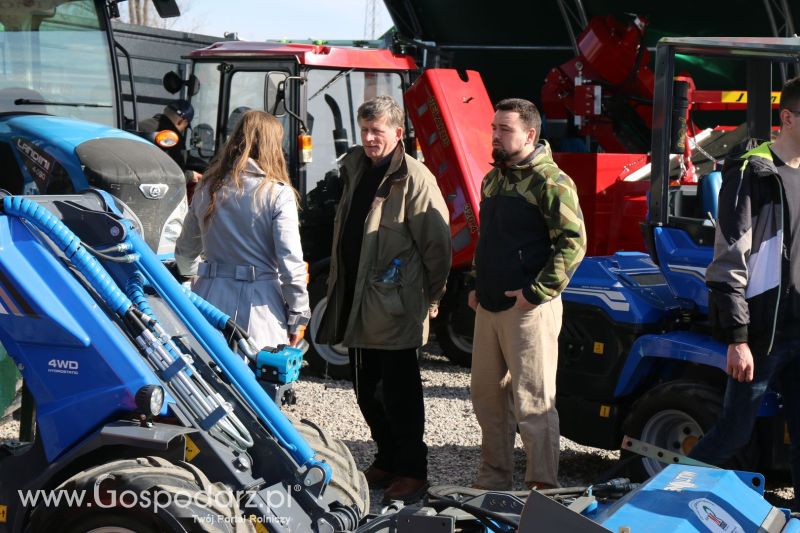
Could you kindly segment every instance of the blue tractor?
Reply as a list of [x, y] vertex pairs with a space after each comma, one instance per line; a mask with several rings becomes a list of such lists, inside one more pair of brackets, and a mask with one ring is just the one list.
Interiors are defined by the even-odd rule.
[[[717, 196], [722, 181], [717, 166], [724, 157], [735, 155], [747, 139], [770, 139], [776, 95], [773, 91], [800, 57], [800, 39], [665, 38], [659, 42], [656, 54], [656, 76], [648, 216], [642, 228], [649, 254], [627, 253], [585, 259], [564, 294], [565, 318], [560, 340], [558, 399], [562, 434], [581, 443], [608, 449], [617, 449], [624, 434], [679, 454], [686, 454], [718, 418], [725, 384], [726, 346], [711, 338], [705, 272], [713, 254]], [[719, 120], [720, 114], [705, 119], [692, 109], [693, 89], [686, 78], [676, 78], [675, 60], [677, 54], [712, 60], [732, 74], [747, 80], [746, 91], [729, 91], [725, 97], [744, 111], [745, 124], [737, 128], [709, 130], [701, 146], [700, 135], [687, 140], [687, 125], [702, 120]], [[751, 444], [737, 459], [738, 465], [763, 469], [786, 468], [785, 432], [777, 395], [770, 392], [764, 402]], [[633, 461], [633, 469], [642, 475], [653, 475], [664, 466], [655, 456]], [[696, 144], [691, 160], [684, 156], [686, 142]], [[700, 179], [686, 179], [690, 160]], [[732, 108], [719, 101], [716, 109]]]
[[[117, 51], [131, 63], [126, 51], [113, 40], [110, 18], [119, 16], [117, 2], [108, 0], [58, 0], [44, 3], [25, 0], [8, 0], [0, 12], [0, 187], [14, 194], [70, 194], [93, 187], [111, 192], [132, 208], [142, 225], [146, 242], [159, 253], [171, 254], [188, 207], [184, 175], [177, 164], [160, 149], [139, 135], [123, 131], [125, 127], [136, 130], [135, 90], [132, 84], [133, 101], [126, 104], [122, 98]], [[18, 410], [19, 396], [18, 374], [0, 349], [0, 420], [6, 419]], [[174, 0], [155, 0], [154, 4], [160, 15], [166, 18], [180, 14]]]
[[[132, 208], [143, 224], [146, 242], [160, 253], [171, 253], [187, 208], [186, 185], [181, 169], [160, 149], [140, 136], [122, 131], [125, 127], [135, 131], [137, 120], [135, 102], [128, 103], [130, 117], [126, 118], [117, 59], [117, 49], [124, 57], [126, 53], [113, 39], [110, 18], [119, 16], [117, 0], [58, 0], [43, 3], [24, 0], [8, 0], [0, 12], [0, 166], [3, 170], [0, 187], [14, 194], [69, 194], [93, 187], [109, 191]], [[174, 0], [155, 0], [154, 5], [162, 17], [178, 16], [179, 12]]]

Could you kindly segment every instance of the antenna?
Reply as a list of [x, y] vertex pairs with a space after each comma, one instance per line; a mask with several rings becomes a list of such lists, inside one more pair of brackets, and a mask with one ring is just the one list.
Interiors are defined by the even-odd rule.
[[364, 38], [368, 40], [375, 39], [376, 25], [376, 6], [377, 0], [366, 0], [364, 28]]

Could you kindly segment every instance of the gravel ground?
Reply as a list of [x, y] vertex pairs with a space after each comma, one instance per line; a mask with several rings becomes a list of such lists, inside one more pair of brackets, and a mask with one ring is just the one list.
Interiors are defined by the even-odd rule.
[[[425, 400], [426, 420], [425, 441], [429, 448], [429, 480], [433, 484], [471, 485], [479, 462], [481, 435], [469, 397], [470, 370], [453, 365], [441, 355], [438, 346], [432, 343], [426, 346], [420, 359]], [[370, 465], [375, 451], [368, 428], [359, 411], [350, 382], [302, 376], [296, 388], [298, 403], [288, 409], [297, 416], [313, 421], [334, 437], [343, 440], [352, 452], [358, 466], [363, 469]], [[563, 437], [560, 442], [562, 452], [560, 481], [564, 486], [585, 483], [588, 478], [613, 466], [620, 453], [581, 446]], [[522, 476], [526, 462], [521, 441], [518, 435], [515, 456], [518, 475], [515, 479], [514, 488], [521, 491], [524, 487]]]
[[[424, 347], [420, 360], [425, 401], [426, 419], [425, 441], [429, 449], [429, 481], [434, 484], [471, 486], [480, 460], [480, 429], [475, 418], [469, 396], [470, 370], [451, 364], [442, 354], [435, 341]], [[358, 466], [363, 470], [371, 464], [375, 451], [367, 426], [360, 414], [350, 382], [303, 376], [296, 386], [298, 402], [288, 410], [301, 418], [306, 418], [316, 423], [333, 437], [343, 440], [351, 451]], [[561, 436], [559, 478], [561, 486], [577, 486], [591, 484], [617, 465], [620, 453], [581, 445]], [[788, 507], [794, 494], [787, 475], [768, 474], [767, 497], [774, 505]], [[518, 435], [514, 453], [516, 466], [515, 471], [514, 490], [524, 490], [523, 475], [525, 467], [525, 455]], [[371, 491], [372, 512], [379, 512], [381, 491]]]
[[[433, 342], [424, 348], [420, 360], [425, 398], [426, 418], [425, 441], [429, 448], [429, 479], [432, 484], [471, 485], [479, 463], [480, 430], [474, 415], [469, 397], [470, 370], [453, 365], [442, 355], [438, 346]], [[343, 440], [351, 451], [359, 468], [363, 470], [371, 463], [375, 449], [369, 435], [369, 431], [358, 409], [350, 382], [316, 378], [303, 375], [296, 385], [298, 404], [287, 409], [296, 416], [311, 420], [336, 438]], [[561, 437], [560, 483], [564, 486], [586, 485], [600, 479], [602, 475], [617, 464], [619, 453], [583, 446]], [[778, 475], [768, 474], [767, 498], [775, 505], [787, 507], [794, 493], [787, 474]], [[524, 490], [522, 475], [525, 467], [525, 456], [518, 436], [515, 451], [515, 490]], [[17, 437], [18, 421], [0, 426], [0, 440]], [[381, 491], [371, 491], [372, 512], [379, 512]]]

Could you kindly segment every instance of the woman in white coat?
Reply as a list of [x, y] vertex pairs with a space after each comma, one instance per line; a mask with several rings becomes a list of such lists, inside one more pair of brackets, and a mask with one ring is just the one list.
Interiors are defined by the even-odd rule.
[[[194, 196], [175, 249], [176, 262], [181, 275], [198, 275], [192, 290], [231, 317], [247, 331], [258, 347], [286, 344], [295, 345], [301, 340], [310, 316], [306, 266], [303, 260], [298, 221], [298, 195], [290, 182], [282, 149], [283, 130], [280, 124], [271, 114], [253, 110], [244, 114], [223, 148], [212, 161]], [[201, 255], [203, 259], [194, 271], [195, 260]]]

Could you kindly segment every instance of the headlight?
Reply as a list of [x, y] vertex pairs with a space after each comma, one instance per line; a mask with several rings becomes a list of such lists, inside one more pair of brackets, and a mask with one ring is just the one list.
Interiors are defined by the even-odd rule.
[[135, 397], [135, 402], [140, 412], [150, 417], [158, 415], [161, 411], [164, 400], [164, 392], [161, 386], [155, 385], [145, 385], [138, 390]]

